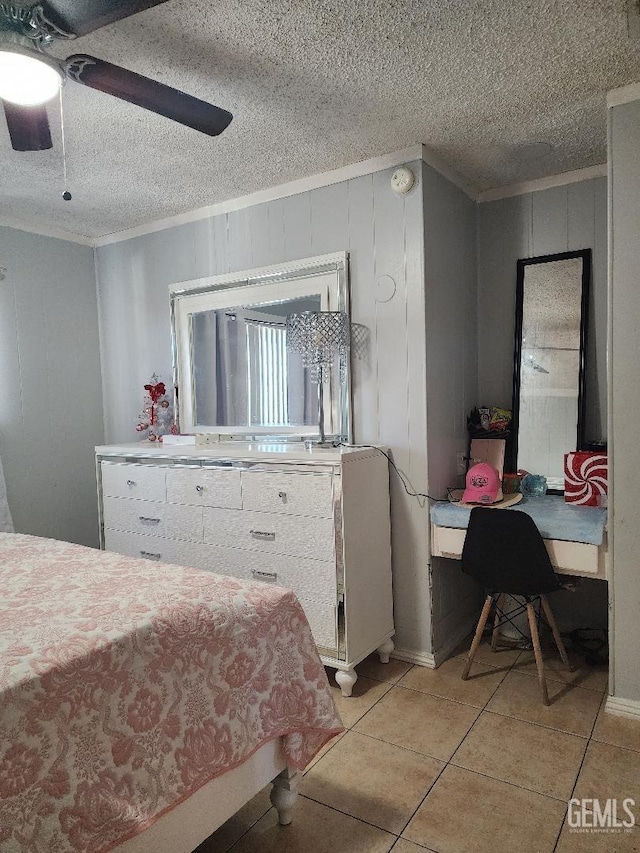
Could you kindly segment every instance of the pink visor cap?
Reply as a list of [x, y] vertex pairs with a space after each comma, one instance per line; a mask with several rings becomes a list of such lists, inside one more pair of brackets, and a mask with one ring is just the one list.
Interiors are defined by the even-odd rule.
[[503, 496], [498, 471], [486, 462], [474, 464], [468, 471], [466, 477], [466, 487], [462, 496], [461, 501], [465, 503], [484, 504], [492, 504], [502, 500]]

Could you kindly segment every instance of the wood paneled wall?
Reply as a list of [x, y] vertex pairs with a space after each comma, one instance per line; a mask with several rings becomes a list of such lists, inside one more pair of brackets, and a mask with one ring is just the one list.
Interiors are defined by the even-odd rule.
[[[590, 287], [586, 368], [586, 413], [585, 436], [587, 440], [607, 440], [607, 179], [603, 177], [480, 204], [478, 208], [478, 404], [511, 406], [515, 313], [516, 265], [518, 259], [588, 248], [592, 249], [592, 282]], [[606, 624], [606, 590], [595, 593], [593, 585], [583, 584], [569, 599], [559, 594], [556, 617], [562, 630], [573, 630], [579, 617], [579, 627]]]
[[511, 406], [515, 311], [516, 263], [518, 259], [588, 248], [592, 248], [592, 284], [590, 293], [586, 379], [587, 411], [585, 438], [589, 440], [607, 439], [607, 386], [606, 363], [607, 327], [607, 178], [598, 179], [556, 187], [479, 205], [478, 250], [478, 338], [479, 404]]
[[[476, 403], [478, 374], [477, 367], [477, 336], [476, 205], [439, 174], [425, 166], [424, 173], [425, 258], [427, 406], [429, 493], [438, 499], [446, 498], [446, 488], [464, 485], [464, 480], [456, 471], [456, 453], [467, 451], [466, 415]], [[432, 651], [439, 663], [466, 634], [477, 617], [480, 590], [477, 585], [461, 572], [460, 563], [440, 558], [431, 558]]]

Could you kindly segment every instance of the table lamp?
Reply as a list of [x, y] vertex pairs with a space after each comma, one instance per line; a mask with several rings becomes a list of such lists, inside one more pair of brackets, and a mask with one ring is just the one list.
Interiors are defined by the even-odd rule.
[[301, 356], [304, 367], [309, 368], [311, 381], [318, 385], [318, 411], [319, 439], [318, 446], [323, 447], [332, 446], [326, 441], [324, 427], [323, 385], [330, 380], [333, 366], [338, 362], [340, 383], [346, 382], [347, 361], [350, 347], [350, 327], [348, 314], [340, 311], [307, 311], [298, 313], [289, 314], [286, 319], [287, 349]]

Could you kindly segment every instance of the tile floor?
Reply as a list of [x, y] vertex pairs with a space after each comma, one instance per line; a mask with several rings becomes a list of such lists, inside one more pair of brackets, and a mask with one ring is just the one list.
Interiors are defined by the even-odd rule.
[[302, 777], [292, 825], [280, 827], [266, 788], [197, 849], [197, 853], [422, 853], [633, 853], [640, 850], [640, 825], [629, 833], [571, 833], [565, 819], [569, 798], [635, 798], [635, 813], [640, 824], [640, 722], [603, 713], [608, 673], [579, 664], [570, 675], [550, 652], [544, 652], [551, 705], [542, 706], [532, 652], [509, 649], [494, 652], [483, 642], [467, 682], [461, 681], [464, 648], [434, 671], [393, 660], [383, 667], [374, 655], [357, 667], [359, 678], [352, 697], [344, 700], [335, 686], [336, 701], [347, 731], [333, 740], [309, 766]]

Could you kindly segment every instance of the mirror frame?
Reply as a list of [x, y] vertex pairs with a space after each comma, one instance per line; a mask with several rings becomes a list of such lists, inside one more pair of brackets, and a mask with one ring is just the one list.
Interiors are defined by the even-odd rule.
[[[591, 249], [577, 250], [517, 260], [516, 306], [515, 315], [514, 358], [512, 396], [512, 415], [510, 465], [510, 470], [515, 473], [518, 469], [519, 419], [524, 292], [525, 273], [528, 266], [578, 258], [582, 259], [580, 322], [580, 345], [578, 375], [578, 404], [576, 438], [576, 447], [566, 450], [584, 450], [584, 442], [586, 403], [585, 391], [586, 377], [586, 356], [589, 292], [591, 277]], [[565, 489], [548, 488], [548, 494], [563, 494]]]
[[[174, 401], [182, 433], [217, 434], [248, 439], [254, 436], [297, 440], [319, 437], [319, 425], [264, 427], [253, 425], [220, 425], [195, 423], [195, 388], [191, 334], [191, 316], [202, 311], [267, 304], [320, 294], [322, 310], [349, 312], [348, 265], [348, 252], [339, 252], [266, 267], [170, 284]], [[325, 387], [325, 432], [328, 439], [352, 441], [351, 394], [351, 370], [348, 362], [345, 383], [329, 382]], [[328, 280], [320, 287], [311, 283], [321, 274]]]

